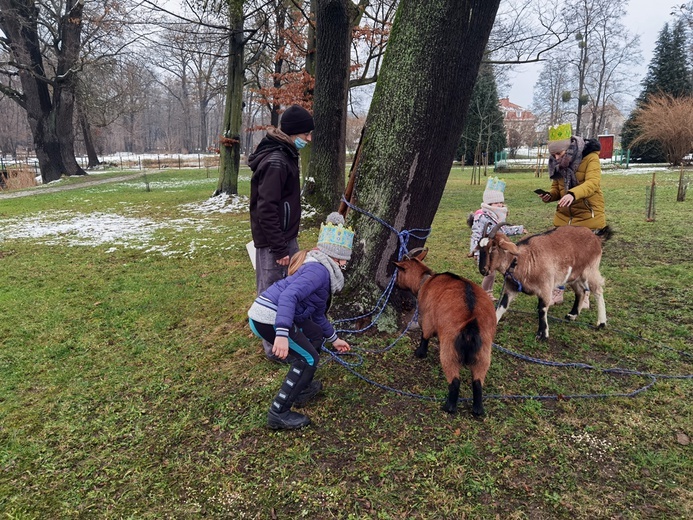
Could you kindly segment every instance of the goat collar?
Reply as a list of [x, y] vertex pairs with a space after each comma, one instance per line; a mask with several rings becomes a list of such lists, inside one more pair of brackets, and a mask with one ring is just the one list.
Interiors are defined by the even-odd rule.
[[523, 289], [521, 282], [515, 278], [514, 273], [513, 275], [515, 269], [517, 265], [517, 257], [515, 257], [509, 266], [504, 275], [506, 279], [512, 280], [517, 286], [517, 291], [522, 293]]
[[432, 273], [425, 273], [422, 277], [422, 278], [416, 293], [418, 295], [423, 285], [427, 280], [433, 276]]

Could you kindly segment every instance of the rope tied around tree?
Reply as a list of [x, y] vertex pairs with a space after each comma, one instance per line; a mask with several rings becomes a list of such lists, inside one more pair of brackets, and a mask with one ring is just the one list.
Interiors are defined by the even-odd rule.
[[[371, 311], [361, 315], [350, 318], [345, 318], [334, 321], [334, 325], [357, 321], [375, 315], [368, 325], [359, 329], [340, 329], [336, 328], [336, 333], [342, 333], [355, 334], [364, 332], [377, 324], [388, 303], [396, 282], [397, 272], [395, 269], [384, 290], [378, 299], [374, 307]], [[378, 216], [351, 203], [342, 196], [342, 203], [354, 210], [365, 215], [379, 223], [397, 235], [398, 239], [398, 261], [402, 259], [405, 255], [409, 253], [408, 246], [410, 238], [425, 240], [430, 235], [431, 229], [419, 229], [403, 230], [399, 231]], [[390, 345], [383, 350], [379, 350], [377, 353], [383, 352], [394, 346], [407, 332], [411, 324], [418, 319], [418, 306], [413, 317], [401, 335]]]

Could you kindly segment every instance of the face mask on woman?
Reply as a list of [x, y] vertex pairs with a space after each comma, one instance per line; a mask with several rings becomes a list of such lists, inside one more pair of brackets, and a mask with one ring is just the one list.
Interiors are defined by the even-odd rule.
[[303, 148], [307, 145], [307, 141], [306, 141], [299, 137], [296, 137], [294, 141], [294, 143], [297, 149], [299, 150]]

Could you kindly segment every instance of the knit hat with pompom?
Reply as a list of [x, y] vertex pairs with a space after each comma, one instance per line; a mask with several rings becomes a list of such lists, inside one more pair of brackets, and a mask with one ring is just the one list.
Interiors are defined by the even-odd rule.
[[344, 226], [345, 220], [343, 216], [337, 212], [333, 212], [327, 216], [325, 224], [321, 225], [317, 246], [320, 251], [333, 258], [343, 260], [350, 260], [352, 252], [354, 233], [352, 229]]

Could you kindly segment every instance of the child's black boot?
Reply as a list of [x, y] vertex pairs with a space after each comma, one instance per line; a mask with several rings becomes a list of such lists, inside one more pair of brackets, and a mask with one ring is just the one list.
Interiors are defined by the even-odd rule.
[[310, 424], [310, 420], [306, 415], [291, 411], [291, 407], [303, 390], [310, 385], [317, 367], [311, 366], [301, 359], [294, 361], [285, 379], [279, 392], [273, 401], [268, 414], [268, 427], [272, 429], [296, 429], [301, 428]]

